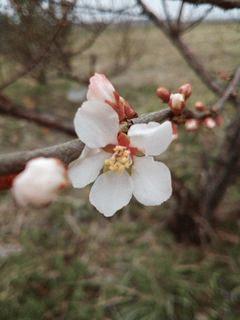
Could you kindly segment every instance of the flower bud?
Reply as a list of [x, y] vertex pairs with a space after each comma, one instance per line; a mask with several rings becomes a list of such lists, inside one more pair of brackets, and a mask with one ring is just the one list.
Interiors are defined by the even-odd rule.
[[205, 111], [206, 110], [206, 106], [202, 103], [204, 102], [199, 101], [195, 103], [195, 109], [200, 112]]
[[179, 88], [178, 92], [184, 95], [185, 99], [187, 99], [191, 96], [192, 92], [192, 88], [191, 84], [188, 83], [183, 85]]
[[189, 131], [196, 131], [199, 127], [199, 121], [195, 119], [188, 119], [187, 121], [186, 119], [185, 126], [186, 130]]
[[204, 124], [207, 128], [212, 129], [216, 126], [216, 121], [211, 117], [207, 117], [206, 119], [205, 117], [203, 124], [204, 122]]
[[38, 157], [40, 158], [33, 159], [28, 162], [24, 170], [18, 175], [16, 177], [13, 182], [12, 192], [18, 205], [23, 206], [32, 205], [37, 207], [44, 206], [52, 202], [56, 198], [58, 191], [67, 185], [67, 179], [66, 170], [64, 166], [60, 160], [53, 158], [48, 158]]
[[181, 114], [185, 106], [185, 100], [184, 95], [179, 93], [175, 93], [170, 95], [169, 105], [172, 110], [173, 111], [175, 115], [177, 115]]
[[159, 87], [156, 92], [157, 96], [161, 99], [163, 100], [161, 101], [168, 103], [169, 101], [170, 96], [170, 92], [167, 89], [163, 87]]

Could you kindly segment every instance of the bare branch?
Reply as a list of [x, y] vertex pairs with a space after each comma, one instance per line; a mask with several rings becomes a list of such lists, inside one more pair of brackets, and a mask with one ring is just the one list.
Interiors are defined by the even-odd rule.
[[177, 20], [177, 27], [180, 28], [181, 20], [183, 12], [185, 2], [186, 1], [182, 0], [178, 15]]
[[184, 28], [184, 32], [188, 32], [190, 31], [197, 26], [203, 21], [204, 21], [213, 9], [215, 7], [211, 6], [210, 8], [206, 9], [206, 10], [202, 16], [198, 19], [192, 22], [186, 26]]
[[[51, 147], [48, 148], [38, 149], [34, 151], [19, 152], [0, 156], [0, 175], [5, 175], [18, 172], [22, 170], [27, 161], [33, 158], [41, 156], [50, 157], [54, 157], [58, 158], [67, 164], [76, 159], [80, 155], [84, 145], [80, 140], [73, 140], [66, 143]], [[140, 116], [139, 118], [132, 119], [127, 125], [129, 128], [132, 124], [143, 123], [147, 123], [153, 121], [158, 122], [162, 122], [168, 119], [170, 120], [174, 120], [174, 115], [170, 109], [171, 108], [167, 108], [162, 110], [148, 114]], [[204, 112], [200, 113], [191, 111], [186, 109], [181, 116], [182, 119], [194, 118], [199, 119], [203, 119], [207, 116], [209, 116], [209, 112]]]
[[216, 6], [225, 10], [238, 9], [240, 8], [240, 2], [237, 0], [186, 0], [184, 1], [195, 5], [208, 4], [210, 4], [214, 6]]
[[237, 173], [240, 159], [240, 113], [238, 113], [236, 118], [232, 122], [228, 128], [225, 138], [216, 161], [212, 169], [209, 170], [206, 182], [202, 187], [204, 191], [202, 194], [204, 195], [201, 205], [202, 213], [206, 218], [210, 220], [214, 218], [214, 214], [218, 206], [222, 200], [228, 188], [233, 181], [238, 177]]
[[1, 91], [7, 88], [7, 87], [26, 75], [32, 71], [48, 56], [52, 46], [61, 32], [65, 25], [65, 21], [70, 9], [74, 7], [71, 4], [69, 7], [68, 5], [68, 10], [66, 10], [61, 21], [59, 21], [58, 25], [51, 39], [47, 45], [42, 51], [40, 55], [30, 64], [25, 68], [21, 70], [14, 75], [4, 83], [0, 84], [0, 91]]
[[[232, 95], [236, 96], [237, 94], [236, 90], [238, 85], [240, 81], [240, 65], [236, 70], [236, 71], [232, 80], [227, 87], [223, 95], [219, 100], [212, 108], [212, 110], [217, 112], [218, 111], [222, 110], [226, 102], [229, 98]], [[239, 104], [240, 106], [240, 103]]]
[[76, 159], [81, 154], [84, 144], [80, 140], [77, 139], [61, 144], [46, 148], [33, 150], [33, 151], [11, 153], [11, 154], [0, 156], [0, 175], [7, 175], [11, 173], [17, 173], [23, 170], [26, 164], [30, 159], [43, 156], [44, 157], [52, 157], [57, 158], [63, 161], [63, 163], [67, 164]]
[[[217, 95], [221, 97], [224, 93], [224, 89], [214, 80], [212, 76], [198, 58], [180, 36], [179, 30], [170, 29], [172, 30], [166, 29], [166, 28], [163, 22], [146, 4], [144, 0], [138, 0], [138, 2], [141, 6], [144, 12], [165, 34], [169, 38], [172, 43], [179, 51], [185, 60], [188, 64], [195, 72], [197, 76], [201, 79], [203, 83]], [[237, 105], [237, 98], [230, 94], [229, 98], [229, 102], [230, 101]]]
[[72, 136], [76, 136], [72, 123], [67, 121], [66, 120], [51, 114], [41, 113], [31, 110], [26, 109], [24, 106], [15, 104], [8, 98], [0, 94], [0, 113], [9, 116], [14, 117], [18, 119], [24, 119], [35, 123], [39, 125], [59, 131], [63, 132]]

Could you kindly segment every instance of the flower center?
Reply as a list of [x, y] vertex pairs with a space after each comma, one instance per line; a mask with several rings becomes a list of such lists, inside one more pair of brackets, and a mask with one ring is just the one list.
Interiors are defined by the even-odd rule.
[[104, 167], [104, 171], [116, 171], [121, 172], [125, 170], [125, 169], [129, 169], [132, 165], [133, 163], [130, 152], [126, 147], [117, 145], [113, 150], [114, 152], [111, 158], [106, 160], [105, 159]]

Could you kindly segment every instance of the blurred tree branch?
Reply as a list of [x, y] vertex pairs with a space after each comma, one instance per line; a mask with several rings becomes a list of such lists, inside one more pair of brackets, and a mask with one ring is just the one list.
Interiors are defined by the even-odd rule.
[[186, 3], [190, 3], [196, 5], [200, 5], [209, 4], [220, 8], [226, 10], [236, 9], [240, 8], [240, 4], [239, 0], [185, 0]]
[[[60, 21], [58, 21], [55, 32], [54, 31], [53, 35], [48, 43], [41, 52], [38, 57], [33, 59], [34, 60], [23, 69], [19, 71], [15, 74], [9, 79], [0, 85], [0, 91], [4, 90], [6, 88], [10, 85], [29, 73], [35, 69], [50, 53], [51, 48], [61, 32], [64, 27], [66, 26], [67, 16], [70, 10], [72, 10], [76, 1], [76, 0], [72, 3], [69, 3], [67, 7], [64, 12], [63, 16]], [[17, 3], [16, 5], [14, 1], [13, 2], [19, 13], [23, 9]]]
[[[137, 0], [142, 9], [144, 14], [160, 29], [162, 30], [172, 43], [178, 50], [181, 54], [190, 67], [193, 69], [196, 74], [209, 89], [219, 96], [222, 96], [224, 92], [224, 88], [221, 87], [215, 80], [204, 65], [200, 60], [183, 40], [181, 36], [186, 29], [190, 28], [188, 24], [184, 30], [184, 26], [181, 21], [183, 7], [179, 12], [177, 20], [177, 24], [170, 21], [166, 24], [163, 18], [162, 18], [149, 7], [144, 0]], [[236, 104], [235, 98], [230, 94], [229, 99]], [[185, 0], [182, 0], [182, 5], [184, 5]], [[202, 17], [200, 19], [202, 22]]]
[[76, 136], [73, 126], [71, 122], [51, 114], [37, 112], [33, 110], [30, 110], [23, 106], [15, 103], [5, 96], [0, 93], [0, 114], [4, 114], [4, 115], [13, 117], [19, 119], [24, 119], [42, 126], [56, 130], [67, 134], [72, 136]]

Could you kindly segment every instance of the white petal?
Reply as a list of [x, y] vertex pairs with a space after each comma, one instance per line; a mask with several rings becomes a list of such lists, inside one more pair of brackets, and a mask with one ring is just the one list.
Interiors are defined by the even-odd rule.
[[89, 198], [91, 203], [95, 206], [97, 210], [107, 217], [111, 217], [117, 211], [123, 207], [128, 204], [132, 196], [133, 187], [132, 184], [132, 180], [128, 173], [125, 171], [121, 173], [114, 172], [112, 171], [108, 171], [98, 177], [93, 186], [90, 192]]
[[88, 100], [98, 100], [103, 101], [103, 102], [107, 100], [111, 101], [115, 101], [113, 92], [115, 91], [115, 90], [113, 86], [109, 80], [107, 79], [105, 75], [95, 73], [95, 75], [94, 76], [90, 78], [90, 83], [88, 88], [87, 97]]
[[110, 154], [103, 151], [98, 151], [98, 149], [94, 149], [90, 150], [84, 151], [85, 155], [81, 156], [76, 160], [69, 164], [68, 175], [71, 182], [74, 188], [82, 188], [94, 181], [96, 179], [100, 172], [103, 167], [104, 163], [105, 160], [110, 157]]
[[93, 148], [97, 148], [106, 146], [108, 144], [115, 144], [117, 141], [117, 135], [119, 128], [119, 121], [117, 113], [108, 105], [105, 103], [97, 101], [85, 101], [82, 105], [78, 110], [75, 116], [74, 121], [75, 130], [78, 136], [88, 147]]
[[154, 161], [152, 157], [134, 157], [134, 165], [132, 173], [133, 185], [134, 187], [133, 194], [137, 200], [141, 203], [145, 205], [159, 205], [163, 202], [170, 198], [172, 193], [171, 178], [170, 172], [167, 166], [160, 162]]
[[165, 151], [171, 142], [173, 138], [172, 126], [170, 121], [165, 121], [162, 125], [155, 122], [151, 122], [147, 124], [138, 124], [132, 125], [128, 132], [128, 136], [129, 136], [131, 141], [131, 145], [140, 149], [147, 155], [151, 155], [155, 156], [160, 154]]

